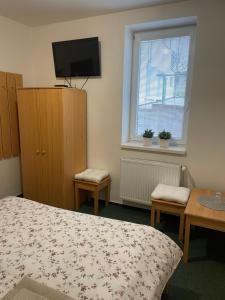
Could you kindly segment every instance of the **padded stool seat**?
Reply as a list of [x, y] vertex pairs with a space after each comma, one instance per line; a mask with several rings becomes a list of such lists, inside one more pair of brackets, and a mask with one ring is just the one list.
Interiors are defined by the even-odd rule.
[[179, 240], [183, 241], [184, 223], [185, 220], [184, 211], [189, 198], [190, 193], [190, 189], [182, 187], [178, 187], [170, 186], [162, 184], [158, 184], [157, 186], [151, 195], [152, 204], [151, 209], [151, 226], [153, 226], [154, 228], [155, 222], [155, 212], [157, 212], [157, 223], [160, 223], [160, 212], [161, 212], [178, 215], [180, 216], [179, 235]]
[[74, 182], [75, 194], [75, 209], [78, 210], [80, 206], [80, 190], [84, 190], [89, 191], [93, 193], [94, 201], [94, 214], [98, 216], [99, 198], [99, 192], [103, 189], [105, 189], [105, 197], [106, 205], [108, 205], [110, 198], [110, 187], [111, 179], [108, 171], [102, 170], [92, 169], [88, 169], [76, 175], [75, 176]]

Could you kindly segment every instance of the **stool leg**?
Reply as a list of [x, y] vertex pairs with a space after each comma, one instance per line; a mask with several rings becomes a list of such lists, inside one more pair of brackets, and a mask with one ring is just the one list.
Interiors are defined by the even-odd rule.
[[99, 191], [94, 191], [94, 214], [97, 215], [98, 215], [99, 201]]
[[151, 218], [150, 223], [153, 228], [155, 224], [155, 209], [152, 205], [151, 210]]
[[108, 184], [105, 189], [105, 200], [106, 206], [108, 206], [110, 199], [110, 184]]
[[156, 223], [159, 224], [160, 224], [160, 210], [157, 210], [156, 213]]
[[181, 213], [180, 218], [179, 233], [179, 240], [182, 241], [183, 241], [184, 227], [184, 222], [185, 220], [184, 213]]
[[79, 188], [77, 188], [75, 184], [75, 208], [77, 211], [80, 207], [79, 190]]

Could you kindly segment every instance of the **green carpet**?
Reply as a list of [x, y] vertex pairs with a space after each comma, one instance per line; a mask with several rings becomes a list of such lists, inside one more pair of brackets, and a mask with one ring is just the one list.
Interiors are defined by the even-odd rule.
[[[194, 227], [191, 231], [191, 237], [189, 257], [190, 257], [189, 263], [185, 265], [182, 261], [172, 277], [170, 283], [168, 295], [163, 300], [225, 300], [225, 233]], [[111, 204], [106, 208], [102, 202], [100, 204], [100, 216], [142, 224], [149, 225], [149, 211], [115, 204]], [[163, 214], [161, 216], [161, 224], [156, 228], [169, 236], [179, 244], [178, 240], [178, 232], [179, 218], [175, 216], [171, 216]], [[87, 213], [92, 213], [93, 209], [93, 203], [89, 201], [81, 205], [80, 212]]]

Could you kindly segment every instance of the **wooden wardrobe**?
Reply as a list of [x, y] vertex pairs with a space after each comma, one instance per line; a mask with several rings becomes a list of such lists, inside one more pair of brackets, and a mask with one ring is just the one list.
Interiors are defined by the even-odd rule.
[[21, 152], [22, 179], [23, 191], [24, 197], [33, 200], [50, 205], [67, 209], [74, 209], [74, 195], [72, 178], [74, 174], [86, 169], [86, 91], [70, 88], [23, 88], [18, 90], [18, 102], [19, 124]]

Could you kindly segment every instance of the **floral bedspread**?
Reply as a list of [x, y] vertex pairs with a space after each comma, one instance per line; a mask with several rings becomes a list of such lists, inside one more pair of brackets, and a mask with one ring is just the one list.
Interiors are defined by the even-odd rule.
[[15, 197], [9, 197], [0, 200], [0, 298], [4, 296], [8, 291], [26, 275], [39, 282], [61, 291], [71, 296], [75, 299], [135, 299], [160, 299], [163, 289], [179, 262], [183, 252], [170, 238], [151, 227], [74, 212], [52, 207], [32, 201]]

